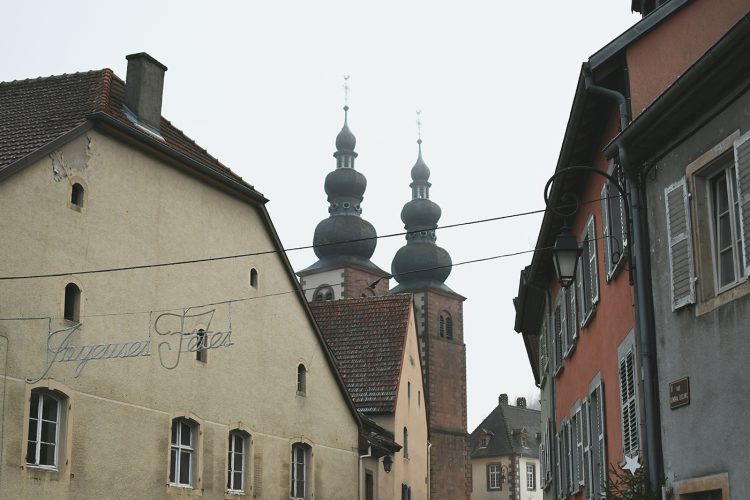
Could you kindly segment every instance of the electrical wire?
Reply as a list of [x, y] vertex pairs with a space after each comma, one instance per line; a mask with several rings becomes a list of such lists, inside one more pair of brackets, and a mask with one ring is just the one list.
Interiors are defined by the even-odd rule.
[[[209, 262], [288, 252], [311, 249], [335, 245], [339, 245], [420, 233], [422, 230], [397, 232], [373, 237], [360, 238], [312, 245], [301, 246], [278, 250], [269, 250], [224, 256], [203, 258], [152, 264], [147, 264], [71, 272], [64, 272], [30, 275], [0, 276], [0, 281], [33, 279], [59, 277], [75, 275], [83, 275], [144, 269]], [[480, 219], [436, 227], [434, 230], [447, 229], [514, 218], [543, 213], [548, 209], [539, 209], [530, 211], [516, 213], [489, 218]], [[581, 202], [582, 205], [616, 197], [610, 196]], [[556, 207], [563, 208], [570, 205]]]
[[[442, 266], [436, 266], [408, 271], [398, 274], [400, 276], [434, 270], [448, 268], [506, 258], [532, 253], [538, 250], [547, 250], [553, 247], [538, 248], [508, 253], [487, 257], [469, 260]], [[255, 300], [279, 296], [296, 293], [304, 293], [310, 291], [315, 291], [317, 287], [313, 288], [289, 290], [254, 296], [231, 299], [204, 304], [189, 306], [192, 308], [200, 308]], [[184, 310], [184, 306], [164, 309], [143, 311], [135, 311], [86, 315], [82, 315], [81, 318], [86, 318], [133, 315]], [[60, 319], [59, 317], [49, 316], [41, 317], [12, 317], [4, 318], [0, 317], [0, 321], [11, 321]], [[393, 275], [388, 275], [387, 278], [393, 278]]]

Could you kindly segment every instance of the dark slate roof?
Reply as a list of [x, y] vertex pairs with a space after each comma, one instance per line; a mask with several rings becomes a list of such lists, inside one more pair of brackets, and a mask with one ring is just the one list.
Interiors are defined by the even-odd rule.
[[[469, 440], [472, 458], [487, 457], [496, 457], [516, 455], [539, 458], [539, 438], [541, 431], [541, 411], [504, 404], [500, 404], [493, 410], [471, 434]], [[493, 434], [487, 447], [480, 447], [480, 435], [483, 430]], [[527, 431], [527, 446], [522, 446], [520, 438], [521, 432], [524, 427]]]
[[311, 303], [310, 308], [326, 341], [333, 352], [344, 382], [358, 410], [366, 414], [394, 412], [406, 338], [412, 306], [411, 295], [399, 294], [353, 299], [346, 299]]
[[[110, 68], [93, 71], [0, 83], [0, 178], [3, 170], [86, 122], [93, 115], [104, 115], [140, 134], [146, 135], [127, 118], [123, 111], [125, 84]], [[176, 153], [183, 155], [248, 188], [253, 188], [168, 121], [162, 117], [159, 132], [162, 137], [159, 141]]]

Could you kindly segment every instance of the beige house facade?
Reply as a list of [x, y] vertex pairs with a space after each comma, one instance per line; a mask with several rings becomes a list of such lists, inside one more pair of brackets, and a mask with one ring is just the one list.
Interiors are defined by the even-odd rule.
[[401, 448], [392, 456], [384, 457], [372, 449], [363, 457], [361, 498], [368, 500], [413, 499], [429, 499], [429, 451], [427, 411], [412, 294], [396, 294], [373, 297], [314, 302], [310, 306], [324, 336], [334, 353], [344, 380], [358, 410], [388, 432]]
[[108, 70], [0, 84], [0, 101], [25, 114], [0, 132], [0, 232], [4, 235], [0, 263], [0, 482], [3, 498], [176, 498], [349, 499], [358, 498], [360, 420], [290, 268], [264, 206], [265, 198], [184, 136], [154, 109], [157, 95], [128, 95], [146, 91], [135, 87], [167, 69], [144, 53], [129, 57], [127, 86]]

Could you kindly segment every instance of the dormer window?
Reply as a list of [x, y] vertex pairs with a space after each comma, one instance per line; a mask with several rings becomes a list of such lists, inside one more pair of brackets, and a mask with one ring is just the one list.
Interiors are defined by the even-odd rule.
[[490, 435], [486, 433], [481, 433], [480, 438], [479, 444], [480, 448], [486, 448], [489, 444], [491, 439]]

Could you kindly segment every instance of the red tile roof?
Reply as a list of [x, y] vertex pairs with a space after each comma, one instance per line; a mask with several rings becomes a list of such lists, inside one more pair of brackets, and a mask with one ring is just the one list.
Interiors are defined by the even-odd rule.
[[310, 307], [324, 337], [334, 354], [336, 362], [345, 384], [358, 410], [364, 413], [390, 413], [394, 412], [412, 303], [410, 293], [383, 296], [310, 303]]
[[[103, 113], [140, 134], [146, 135], [127, 118], [123, 111], [123, 104], [125, 83], [109, 69], [0, 83], [0, 171], [84, 123], [93, 113]], [[163, 139], [163, 143], [174, 151], [202, 164], [248, 187], [253, 188], [167, 120], [162, 118], [159, 132]]]

